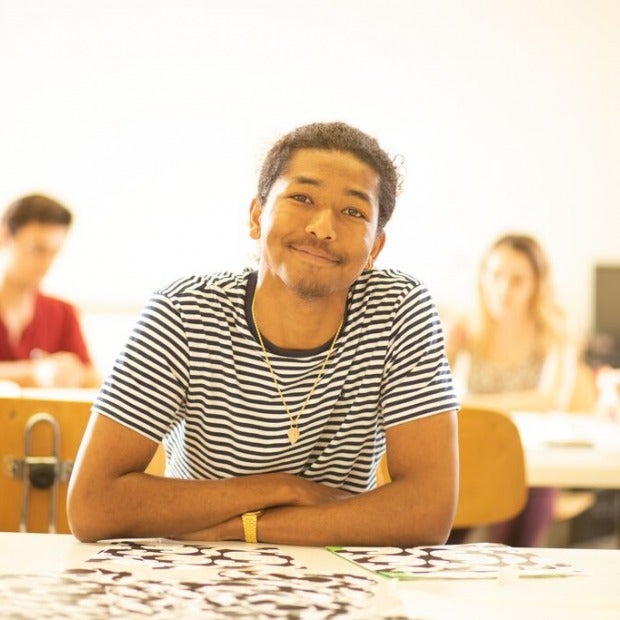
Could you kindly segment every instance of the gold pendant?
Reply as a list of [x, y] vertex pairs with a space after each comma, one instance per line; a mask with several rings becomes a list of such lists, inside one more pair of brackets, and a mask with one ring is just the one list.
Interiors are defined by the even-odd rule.
[[288, 429], [288, 437], [291, 444], [293, 445], [298, 441], [300, 434], [299, 428], [295, 426]]

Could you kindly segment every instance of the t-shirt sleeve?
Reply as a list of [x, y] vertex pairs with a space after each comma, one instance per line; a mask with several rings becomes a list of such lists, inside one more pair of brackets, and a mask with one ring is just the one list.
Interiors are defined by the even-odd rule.
[[443, 330], [436, 307], [427, 288], [421, 284], [407, 291], [396, 311], [391, 331], [382, 388], [381, 405], [385, 426], [388, 427], [409, 421], [415, 418], [458, 409], [459, 406], [445, 352]]
[[117, 358], [94, 403], [93, 410], [109, 417], [133, 429], [156, 442], [160, 441], [180, 414], [185, 400], [188, 382], [188, 344], [181, 314], [169, 298], [157, 293], [151, 299], [143, 311], [132, 331], [123, 349]]

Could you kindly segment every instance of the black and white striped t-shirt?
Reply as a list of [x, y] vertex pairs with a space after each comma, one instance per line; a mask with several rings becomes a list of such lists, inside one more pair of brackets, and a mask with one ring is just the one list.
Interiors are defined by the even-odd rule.
[[[168, 477], [211, 479], [270, 472], [286, 472], [358, 493], [373, 487], [376, 465], [385, 447], [384, 429], [423, 416], [458, 408], [444, 351], [442, 332], [436, 309], [425, 285], [398, 271], [378, 270], [364, 272], [349, 290], [345, 321], [323, 375], [299, 420], [300, 439], [292, 446], [287, 435], [290, 424], [256, 337], [250, 307], [257, 274], [249, 269], [237, 274], [227, 273], [184, 278], [153, 294], [93, 405], [95, 410], [158, 442], [165, 440]], [[312, 351], [283, 351], [264, 342], [291, 414], [295, 417], [314, 382], [331, 343]]]

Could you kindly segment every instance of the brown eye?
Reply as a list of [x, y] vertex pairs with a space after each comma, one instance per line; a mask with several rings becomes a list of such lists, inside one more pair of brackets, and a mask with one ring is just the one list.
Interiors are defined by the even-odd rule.
[[363, 218], [365, 217], [363, 213], [357, 209], [355, 208], [350, 207], [343, 210], [343, 214], [349, 215], [356, 218]]

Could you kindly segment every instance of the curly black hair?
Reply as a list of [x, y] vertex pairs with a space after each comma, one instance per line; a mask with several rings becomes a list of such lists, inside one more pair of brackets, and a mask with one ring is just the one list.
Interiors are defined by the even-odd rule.
[[375, 170], [380, 178], [378, 233], [382, 231], [392, 215], [401, 183], [401, 177], [398, 171], [397, 165], [379, 145], [376, 139], [343, 122], [318, 122], [299, 127], [280, 138], [267, 153], [260, 171], [257, 197], [263, 205], [274, 183], [284, 172], [294, 153], [301, 149], [314, 149], [339, 151], [351, 154]]

